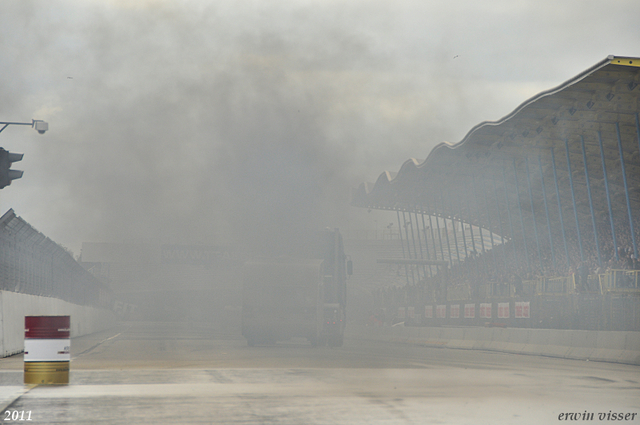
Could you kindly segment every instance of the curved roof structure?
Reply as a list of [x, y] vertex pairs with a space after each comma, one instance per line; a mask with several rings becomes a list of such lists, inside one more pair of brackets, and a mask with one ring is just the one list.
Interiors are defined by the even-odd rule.
[[424, 161], [408, 159], [396, 174], [384, 171], [373, 185], [362, 184], [354, 191], [352, 206], [415, 212], [447, 217], [477, 225], [509, 239], [550, 236], [564, 227], [569, 234], [576, 233], [576, 220], [584, 237], [594, 238], [594, 223], [600, 233], [608, 228], [610, 222], [625, 223], [626, 229], [640, 218], [640, 58], [610, 56], [558, 87], [541, 93], [526, 101], [504, 118], [495, 122], [483, 122], [471, 129], [461, 142], [455, 144], [443, 143], [436, 146]]

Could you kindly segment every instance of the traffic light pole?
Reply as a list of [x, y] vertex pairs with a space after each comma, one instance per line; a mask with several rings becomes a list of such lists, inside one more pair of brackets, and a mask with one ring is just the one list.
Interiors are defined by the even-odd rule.
[[[12, 180], [18, 179], [22, 177], [23, 171], [10, 169], [12, 163], [17, 162], [22, 160], [24, 154], [14, 153], [10, 152], [0, 147], [0, 189], [10, 185]], [[10, 125], [28, 125], [35, 129], [38, 133], [43, 134], [48, 130], [48, 123], [41, 120], [33, 120], [29, 123], [13, 122], [0, 122], [0, 126], [1, 124], [0, 133]]]

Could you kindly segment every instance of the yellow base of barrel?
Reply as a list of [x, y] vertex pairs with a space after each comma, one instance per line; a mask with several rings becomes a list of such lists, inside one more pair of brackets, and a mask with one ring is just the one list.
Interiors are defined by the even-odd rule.
[[57, 361], [53, 362], [24, 362], [24, 384], [42, 384], [46, 385], [67, 384], [69, 383], [69, 361]]

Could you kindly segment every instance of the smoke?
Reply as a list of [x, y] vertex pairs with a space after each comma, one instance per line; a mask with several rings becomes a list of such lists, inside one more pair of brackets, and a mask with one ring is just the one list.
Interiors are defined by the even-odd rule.
[[[0, 46], [3, 51], [0, 120], [45, 119], [51, 130], [43, 137], [28, 129], [9, 128], [0, 135], [0, 146], [26, 154], [24, 160], [13, 167], [25, 170], [24, 178], [1, 192], [0, 207], [14, 210], [47, 235], [77, 251], [82, 241], [162, 240], [176, 242], [237, 243], [271, 249], [309, 231], [327, 226], [344, 227], [351, 188], [366, 180], [374, 180], [383, 169], [397, 170], [408, 157], [424, 158], [437, 142], [460, 140], [472, 126], [485, 119], [499, 119], [524, 100], [523, 93], [533, 94], [550, 86], [531, 82], [530, 75], [517, 79], [533, 60], [509, 49], [509, 69], [498, 66], [495, 60], [515, 43], [503, 31], [521, 32], [528, 8], [500, 8], [476, 25], [478, 11], [456, 2], [449, 7], [419, 2], [399, 6], [386, 2], [260, 2], [156, 1], [4, 0], [0, 5]], [[557, 84], [615, 51], [598, 51], [571, 65], [577, 70], [547, 77]], [[494, 106], [499, 85], [494, 81], [496, 72], [510, 74], [507, 97]], [[488, 27], [492, 38], [484, 39], [478, 34]], [[537, 45], [550, 46], [546, 36]]]
[[[364, 47], [337, 34], [296, 46], [296, 30], [288, 34], [258, 23], [227, 18], [232, 11], [204, 8], [198, 11], [166, 3], [151, 3], [146, 7], [125, 7], [77, 4], [74, 22], [48, 22], [50, 38], [34, 35], [31, 58], [16, 66], [22, 68], [51, 66], [51, 72], [44, 73], [55, 90], [45, 91], [52, 106], [45, 111], [52, 126], [46, 143], [38, 147], [49, 160], [40, 163], [62, 199], [50, 205], [50, 211], [79, 219], [73, 224], [94, 238], [135, 239], [155, 238], [208, 241], [215, 238], [259, 244], [334, 223], [349, 202], [349, 152], [326, 136], [323, 126], [329, 119], [334, 80], [317, 74], [318, 66], [366, 56]], [[38, 19], [39, 8], [16, 5], [28, 28]], [[72, 4], [60, 2], [57, 6], [69, 8]]]

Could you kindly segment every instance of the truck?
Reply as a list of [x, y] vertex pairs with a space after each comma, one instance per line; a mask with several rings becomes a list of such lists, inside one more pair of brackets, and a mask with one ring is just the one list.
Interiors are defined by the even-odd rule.
[[344, 253], [342, 237], [338, 229], [326, 229], [317, 233], [315, 238], [296, 256], [287, 256], [268, 258], [262, 257], [248, 261], [243, 265], [242, 318], [242, 333], [251, 347], [257, 344], [270, 344], [296, 337], [306, 338], [313, 346], [328, 345], [333, 347], [342, 346], [346, 321], [346, 277], [352, 273], [352, 263]]

